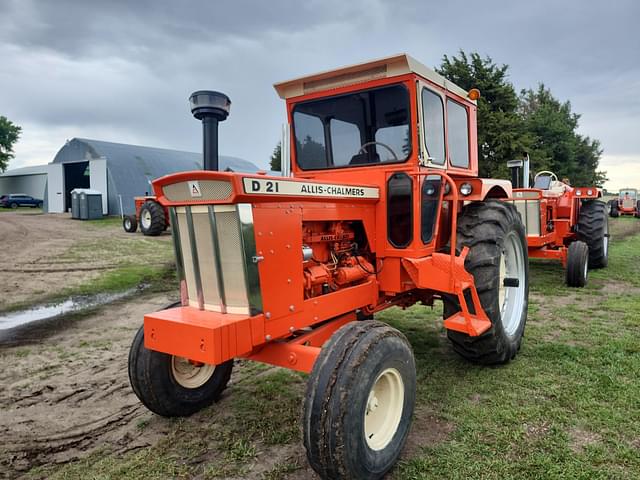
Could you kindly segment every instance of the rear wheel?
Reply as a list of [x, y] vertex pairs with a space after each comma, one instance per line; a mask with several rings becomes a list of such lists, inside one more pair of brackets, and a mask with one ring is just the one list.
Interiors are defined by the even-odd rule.
[[588, 245], [589, 268], [602, 268], [608, 266], [608, 252], [609, 242], [608, 219], [605, 203], [595, 200], [583, 202], [580, 211], [578, 223], [578, 238]]
[[144, 326], [137, 333], [130, 349], [128, 367], [130, 383], [135, 394], [148, 409], [157, 414], [165, 417], [188, 416], [208, 406], [219, 399], [229, 380], [233, 366], [233, 359], [217, 366], [192, 362], [187, 359], [147, 349], [144, 345]]
[[574, 241], [569, 245], [567, 257], [566, 276], [566, 282], [569, 287], [583, 287], [586, 285], [588, 278], [589, 256], [589, 248], [585, 242], [579, 241]]
[[10, 204], [10, 206], [12, 209], [16, 209], [18, 208], [18, 204], [14, 202]]
[[308, 380], [306, 396], [303, 411], [303, 424], [304, 442], [309, 462], [322, 479], [348, 478], [379, 479], [396, 463], [407, 437], [414, 408], [416, 389], [416, 377], [414, 357], [409, 343], [403, 334], [385, 324], [375, 321], [355, 321], [340, 328], [323, 347]]
[[[481, 304], [493, 327], [480, 336], [472, 337], [460, 332], [448, 330], [447, 334], [456, 352], [468, 360], [484, 364], [494, 364], [505, 363], [514, 358], [520, 348], [526, 321], [528, 305], [528, 258], [524, 227], [514, 206], [505, 202], [491, 201], [473, 203], [467, 206], [459, 218], [457, 233], [457, 245], [460, 250], [466, 246], [470, 248], [465, 263], [465, 269], [473, 275]], [[443, 298], [444, 308], [444, 317], [446, 318], [461, 310], [457, 297], [446, 294]]]
[[139, 218], [140, 228], [143, 234], [149, 236], [155, 236], [159, 235], [164, 231], [166, 226], [164, 209], [157, 201], [149, 200], [144, 203], [140, 209]]
[[136, 231], [137, 229], [137, 220], [135, 216], [136, 215], [125, 215], [123, 218], [123, 227], [126, 232], [132, 233]]
[[614, 215], [614, 212], [616, 212], [617, 214], [618, 204], [617, 200], [611, 200], [607, 203], [609, 216], [613, 217], [618, 215]]
[[636, 215], [635, 213], [636, 218], [640, 218], [640, 200], [638, 200], [636, 206]]

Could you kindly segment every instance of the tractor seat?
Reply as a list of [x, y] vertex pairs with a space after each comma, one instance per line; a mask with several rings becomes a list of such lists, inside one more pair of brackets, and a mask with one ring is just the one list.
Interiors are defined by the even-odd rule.
[[552, 181], [550, 186], [547, 190], [543, 190], [542, 194], [545, 197], [558, 197], [563, 196], [567, 189], [567, 185], [565, 183], [558, 181]]

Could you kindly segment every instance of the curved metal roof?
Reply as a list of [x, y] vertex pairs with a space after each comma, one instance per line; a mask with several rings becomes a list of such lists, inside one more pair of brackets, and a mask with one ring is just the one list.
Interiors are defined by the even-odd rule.
[[[151, 181], [162, 176], [176, 172], [202, 169], [202, 155], [198, 153], [116, 143], [81, 138], [74, 138], [66, 143], [58, 152], [51, 163], [73, 163], [105, 158], [107, 167], [108, 196], [109, 214], [119, 213], [119, 202], [121, 197], [125, 214], [134, 211], [133, 197], [152, 192]], [[235, 157], [220, 156], [220, 169], [252, 173], [260, 169], [252, 163]]]

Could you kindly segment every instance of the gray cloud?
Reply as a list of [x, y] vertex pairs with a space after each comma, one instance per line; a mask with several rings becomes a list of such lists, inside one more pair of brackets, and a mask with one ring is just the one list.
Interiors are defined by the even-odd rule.
[[640, 139], [637, 134], [640, 100], [635, 93], [640, 85], [640, 37], [635, 24], [640, 15], [640, 3], [628, 0], [605, 3], [570, 1], [513, 2], [490, 0], [483, 2], [354, 1], [346, 2], [336, 0], [301, 2], [286, 0], [268, 2], [154, 1], [59, 1], [11, 0], [0, 3], [0, 112], [25, 127], [13, 166], [28, 163], [43, 163], [51, 159], [42, 157], [50, 144], [51, 157], [68, 136], [81, 136], [192, 150], [200, 149], [200, 130], [188, 112], [187, 97], [192, 90], [211, 87], [228, 93], [233, 101], [231, 117], [221, 127], [221, 151], [226, 154], [240, 156], [265, 166], [284, 120], [284, 106], [271, 87], [273, 82], [405, 50], [428, 65], [438, 64], [443, 54], [455, 54], [459, 48], [491, 55], [497, 63], [509, 63], [511, 79], [517, 88], [534, 87], [542, 80], [561, 100], [570, 100], [576, 112], [581, 113], [581, 132], [601, 140], [606, 154], [640, 156]]

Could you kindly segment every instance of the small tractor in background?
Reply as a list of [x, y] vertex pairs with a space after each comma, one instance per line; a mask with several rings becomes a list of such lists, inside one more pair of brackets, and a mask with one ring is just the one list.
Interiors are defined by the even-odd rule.
[[555, 259], [561, 261], [565, 269], [565, 279], [568, 286], [583, 287], [587, 282], [589, 269], [606, 267], [608, 263], [609, 234], [607, 210], [606, 204], [601, 201], [602, 191], [596, 187], [573, 187], [566, 181], [559, 181], [556, 175], [549, 171], [540, 171], [535, 175], [533, 188], [529, 188], [529, 158], [527, 154], [524, 159], [508, 161], [508, 165], [512, 173], [512, 183], [518, 188], [514, 188], [511, 201], [516, 207], [526, 227], [529, 258]]
[[478, 90], [466, 91], [404, 54], [276, 84], [275, 89], [286, 102], [289, 124], [283, 133], [282, 177], [218, 171], [217, 127], [230, 111], [228, 96], [212, 91], [197, 91], [190, 97], [192, 113], [204, 124], [204, 170], [178, 173], [153, 181], [158, 202], [169, 210], [181, 293], [180, 305], [146, 315], [129, 351], [129, 377], [134, 393], [152, 411], [165, 417], [187, 416], [217, 401], [228, 383], [236, 357], [309, 373], [303, 409], [303, 441], [311, 467], [323, 478], [380, 479], [393, 467], [407, 439], [414, 409], [417, 385], [415, 362], [410, 343], [402, 333], [372, 317], [387, 308], [444, 302], [443, 324], [454, 350], [467, 360], [482, 364], [502, 364], [514, 359], [520, 348], [527, 316], [529, 283], [526, 233], [516, 207], [506, 199], [513, 197], [510, 181], [478, 178], [476, 118]]
[[168, 210], [159, 203], [155, 196], [147, 196], [134, 197], [136, 214], [132, 215], [123, 215], [123, 227], [126, 232], [132, 233], [136, 231], [139, 225], [142, 233], [147, 236], [158, 236], [169, 227], [170, 223]]
[[636, 218], [640, 218], [640, 200], [638, 197], [638, 190], [631, 188], [622, 188], [620, 191], [617, 199], [613, 199], [608, 202], [610, 216], [616, 218], [622, 215], [626, 215], [635, 216]]

